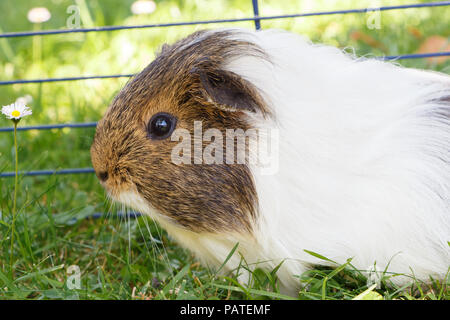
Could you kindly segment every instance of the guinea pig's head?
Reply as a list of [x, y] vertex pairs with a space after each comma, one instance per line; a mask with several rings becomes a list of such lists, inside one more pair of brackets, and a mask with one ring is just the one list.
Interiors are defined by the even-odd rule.
[[[227, 129], [241, 129], [245, 131], [252, 127], [252, 115], [257, 115], [264, 118], [270, 116], [270, 110], [255, 86], [240, 76], [224, 68], [226, 62], [241, 55], [257, 56], [265, 60], [264, 53], [252, 43], [237, 39], [231, 31], [200, 31], [170, 46], [165, 45], [156, 59], [130, 81], [115, 98], [98, 124], [91, 151], [92, 163], [98, 178], [110, 197], [127, 205], [191, 231], [197, 232], [252, 231], [258, 214], [258, 201], [253, 177], [248, 164], [225, 160], [221, 163], [205, 164], [194, 149], [194, 144], [199, 142], [194, 132], [195, 122], [200, 123], [203, 134], [207, 129], [217, 129], [225, 138]], [[192, 152], [190, 163], [173, 161], [173, 150], [181, 143], [175, 137], [178, 131], [190, 135], [189, 150], [185, 149], [179, 154]], [[212, 142], [200, 141], [202, 149]]]

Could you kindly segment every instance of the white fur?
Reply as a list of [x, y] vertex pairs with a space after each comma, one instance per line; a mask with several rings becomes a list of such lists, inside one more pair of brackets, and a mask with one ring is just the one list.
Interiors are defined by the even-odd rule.
[[[217, 265], [221, 264], [236, 242], [240, 241], [239, 250], [249, 264], [264, 261], [261, 265], [271, 269], [286, 258], [278, 274], [284, 292], [294, 292], [300, 282], [292, 276], [299, 275], [312, 264], [326, 263], [306, 253], [304, 249], [313, 251], [339, 263], [345, 263], [348, 258], [353, 258], [352, 264], [360, 270], [372, 270], [375, 262], [378, 271], [382, 271], [389, 265], [388, 271], [413, 275], [420, 280], [427, 280], [431, 276], [444, 279], [450, 264], [450, 249], [447, 243], [450, 239], [450, 120], [433, 113], [440, 106], [430, 100], [450, 95], [450, 79], [447, 75], [403, 68], [387, 62], [353, 57], [333, 47], [313, 44], [299, 36], [291, 33], [271, 30], [258, 32], [239, 30], [234, 37], [254, 42], [268, 53], [272, 64], [255, 57], [241, 57], [229, 62], [225, 67], [255, 84], [274, 110], [280, 134], [279, 171], [274, 175], [261, 175], [254, 171], [259, 201], [260, 219], [254, 240], [245, 235], [206, 235], [194, 234], [169, 224], [164, 224], [171, 235], [205, 261]], [[240, 259], [236, 254], [228, 265], [229, 270], [236, 267]], [[407, 277], [392, 279], [400, 283], [408, 281]]]

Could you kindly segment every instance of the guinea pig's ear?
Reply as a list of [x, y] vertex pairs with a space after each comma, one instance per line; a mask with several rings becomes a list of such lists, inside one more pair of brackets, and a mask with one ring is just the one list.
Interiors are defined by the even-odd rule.
[[255, 88], [252, 84], [233, 72], [224, 70], [204, 71], [195, 70], [200, 79], [200, 83], [208, 99], [211, 100], [220, 106], [233, 111], [239, 110], [254, 113], [262, 113], [264, 116], [267, 112], [267, 109], [263, 100]]

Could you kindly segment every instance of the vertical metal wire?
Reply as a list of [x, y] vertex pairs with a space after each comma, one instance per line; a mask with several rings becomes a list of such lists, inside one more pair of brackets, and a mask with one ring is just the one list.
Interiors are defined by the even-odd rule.
[[[255, 19], [256, 18], [260, 17], [259, 16], [259, 11], [258, 0], [252, 0], [253, 10]], [[254, 21], [256, 30], [261, 30], [261, 21], [260, 19], [256, 19]]]

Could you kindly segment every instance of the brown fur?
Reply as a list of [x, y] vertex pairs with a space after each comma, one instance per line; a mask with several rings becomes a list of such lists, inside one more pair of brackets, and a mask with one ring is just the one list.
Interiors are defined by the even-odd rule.
[[169, 139], [153, 140], [148, 137], [147, 126], [149, 119], [158, 112], [170, 113], [177, 118], [177, 128], [185, 128], [193, 135], [194, 121], [202, 121], [203, 129], [217, 128], [225, 135], [225, 129], [250, 129], [246, 113], [256, 113], [264, 117], [272, 116], [264, 100], [250, 83], [231, 72], [221, 69], [225, 62], [242, 53], [264, 56], [263, 52], [252, 44], [232, 39], [228, 32], [198, 32], [170, 46], [165, 45], [157, 58], [139, 74], [132, 79], [114, 100], [99, 123], [91, 150], [92, 161], [98, 176], [113, 197], [126, 190], [136, 190], [159, 213], [168, 217], [184, 228], [197, 232], [251, 231], [257, 217], [258, 200], [252, 176], [247, 164], [174, 164], [171, 160], [171, 150], [178, 142]]

